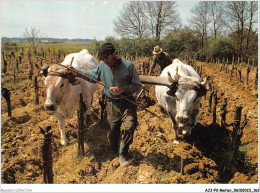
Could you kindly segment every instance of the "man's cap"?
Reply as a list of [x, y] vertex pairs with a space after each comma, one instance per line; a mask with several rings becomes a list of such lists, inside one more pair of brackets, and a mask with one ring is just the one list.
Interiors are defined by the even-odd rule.
[[154, 55], [158, 54], [162, 52], [162, 50], [159, 46], [155, 46], [153, 52]]
[[113, 54], [115, 52], [115, 48], [114, 48], [113, 44], [109, 43], [106, 43], [104, 44], [99, 48], [98, 53], [98, 59], [101, 60], [102, 60], [111, 54]]

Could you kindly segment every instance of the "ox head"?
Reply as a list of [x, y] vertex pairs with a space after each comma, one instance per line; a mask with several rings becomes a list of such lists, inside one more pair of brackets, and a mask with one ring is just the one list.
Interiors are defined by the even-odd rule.
[[65, 68], [62, 67], [57, 65], [52, 65], [50, 66], [45, 64], [42, 69], [41, 74], [45, 76], [44, 77], [43, 80], [46, 87], [46, 92], [47, 98], [44, 107], [47, 110], [52, 111], [56, 111], [57, 107], [61, 102], [64, 96], [68, 92], [68, 87], [71, 83], [71, 85], [76, 85], [80, 84], [80, 81], [73, 76], [65, 72]]
[[176, 70], [176, 75], [172, 78], [168, 71], [168, 80], [171, 84], [167, 93], [169, 96], [174, 97], [176, 105], [176, 112], [175, 121], [177, 125], [179, 133], [181, 133], [184, 135], [190, 135], [192, 128], [196, 125], [197, 121], [198, 113], [199, 113], [201, 97], [205, 95], [207, 90], [209, 89], [208, 77], [203, 80], [195, 77], [187, 76], [180, 76], [178, 73], [178, 66]]

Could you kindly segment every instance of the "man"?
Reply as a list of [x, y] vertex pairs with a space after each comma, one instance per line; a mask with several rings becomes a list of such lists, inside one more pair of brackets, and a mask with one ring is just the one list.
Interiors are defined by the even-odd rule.
[[159, 64], [160, 68], [160, 74], [164, 68], [172, 63], [172, 60], [170, 56], [167, 52], [162, 52], [162, 50], [159, 46], [155, 46], [153, 52], [154, 56], [153, 57], [153, 64], [150, 68], [150, 70], [148, 74], [149, 75], [153, 72], [153, 68], [154, 69], [156, 64]]
[[[83, 74], [102, 82], [110, 88], [104, 88], [103, 91], [106, 97], [106, 105], [107, 117], [110, 127], [110, 131], [107, 136], [109, 142], [112, 149], [116, 153], [118, 153], [118, 147], [119, 149], [119, 160], [121, 166], [125, 166], [130, 165], [126, 157], [128, 153], [129, 146], [133, 141], [133, 137], [134, 131], [137, 126], [137, 107], [131, 103], [126, 100], [122, 99], [119, 95], [126, 97], [131, 100], [134, 101], [133, 93], [138, 92], [142, 89], [142, 85], [136, 70], [132, 62], [124, 59], [119, 58], [116, 53], [114, 46], [110, 43], [105, 43], [99, 48], [98, 53], [98, 59], [103, 61], [98, 66], [96, 69], [89, 72], [85, 72], [79, 71]], [[69, 70], [66, 72], [71, 73], [71, 71]]]

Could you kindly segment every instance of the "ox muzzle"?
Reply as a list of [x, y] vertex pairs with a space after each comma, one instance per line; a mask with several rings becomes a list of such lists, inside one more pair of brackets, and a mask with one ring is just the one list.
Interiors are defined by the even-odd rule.
[[176, 116], [176, 122], [178, 126], [178, 133], [183, 135], [186, 136], [191, 134], [191, 131], [192, 129], [195, 125], [195, 121], [187, 116]]
[[54, 104], [46, 103], [44, 105], [45, 110], [52, 112], [55, 112], [57, 108]]

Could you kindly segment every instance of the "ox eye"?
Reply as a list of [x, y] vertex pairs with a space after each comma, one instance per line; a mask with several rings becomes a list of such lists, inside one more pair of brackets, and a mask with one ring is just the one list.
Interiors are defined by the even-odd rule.
[[65, 84], [61, 84], [60, 88], [62, 88], [64, 85]]

